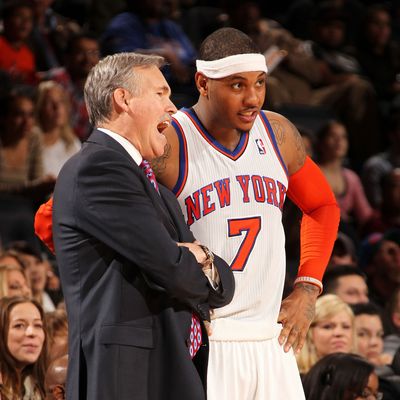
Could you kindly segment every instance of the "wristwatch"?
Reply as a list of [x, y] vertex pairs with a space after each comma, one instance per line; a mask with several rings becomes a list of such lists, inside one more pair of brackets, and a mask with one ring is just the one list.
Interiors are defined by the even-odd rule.
[[199, 245], [206, 255], [206, 258], [201, 264], [204, 266], [212, 264], [214, 261], [214, 255], [210, 250], [209, 248], [204, 245], [200, 245], [202, 244]]

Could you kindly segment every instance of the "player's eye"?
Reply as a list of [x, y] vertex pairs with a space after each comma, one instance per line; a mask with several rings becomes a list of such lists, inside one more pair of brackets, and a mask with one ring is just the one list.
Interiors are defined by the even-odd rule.
[[256, 86], [258, 87], [261, 87], [265, 85], [265, 79], [260, 79], [256, 82]]

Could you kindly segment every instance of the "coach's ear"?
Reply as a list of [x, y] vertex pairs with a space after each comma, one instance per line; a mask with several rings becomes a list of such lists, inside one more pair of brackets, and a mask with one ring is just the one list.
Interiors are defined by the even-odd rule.
[[196, 72], [195, 76], [195, 80], [196, 86], [200, 94], [201, 95], [207, 97], [208, 93], [208, 79], [204, 74], [200, 72]]
[[115, 109], [119, 114], [121, 111], [128, 112], [129, 110], [129, 101], [131, 100], [132, 96], [129, 91], [123, 88], [118, 88], [114, 90], [113, 95], [113, 100]]

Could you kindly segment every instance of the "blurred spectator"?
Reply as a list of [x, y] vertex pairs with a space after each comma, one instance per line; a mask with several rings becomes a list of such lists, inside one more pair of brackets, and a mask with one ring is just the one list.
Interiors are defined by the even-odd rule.
[[70, 37], [79, 33], [81, 28], [76, 22], [61, 15], [55, 12], [51, 7], [55, 0], [32, 0], [34, 15], [34, 24], [32, 33], [30, 38], [36, 57], [37, 71], [46, 71], [52, 68], [60, 67], [63, 61], [63, 57]]
[[391, 16], [386, 6], [382, 4], [374, 4], [367, 9], [363, 26], [357, 48], [357, 58], [361, 66], [363, 74], [368, 77], [375, 89], [385, 118], [396, 103], [400, 106], [400, 47], [398, 42], [392, 40], [391, 29]]
[[349, 143], [346, 129], [344, 125], [338, 121], [333, 120], [326, 123], [319, 131], [316, 138], [315, 151], [317, 161], [329, 184], [334, 193], [341, 211], [341, 222], [356, 228], [358, 232], [373, 217], [373, 210], [367, 200], [360, 180], [357, 174], [348, 168], [343, 166], [348, 150]]
[[126, 0], [103, 0], [101, 1], [90, 1], [90, 9], [87, 20], [89, 27], [88, 26], [89, 31], [98, 36], [102, 34], [106, 28], [110, 20], [116, 15], [124, 11], [126, 7]]
[[360, 267], [364, 270], [368, 277], [368, 282], [370, 298], [373, 302], [379, 305], [384, 306], [386, 302], [390, 299], [392, 293], [400, 283], [400, 230], [395, 231], [389, 231], [384, 234], [376, 233], [369, 235], [363, 242], [360, 251]]
[[354, 338], [353, 323], [354, 317], [350, 306], [337, 296], [332, 294], [326, 294], [317, 299], [316, 305], [315, 316], [306, 337], [305, 343], [301, 351], [297, 356], [297, 361], [300, 373], [307, 373], [314, 364], [320, 359], [331, 353], [340, 352], [348, 353], [352, 351], [354, 346]]
[[[315, 125], [315, 120], [338, 117], [344, 122], [349, 132], [352, 145], [350, 150], [357, 164], [376, 151], [379, 137], [378, 130], [378, 118], [375, 94], [371, 84], [357, 75], [357, 68], [354, 66], [354, 72], [338, 73], [332, 69], [328, 61], [319, 56], [321, 52], [313, 53], [312, 49], [316, 49], [316, 45], [297, 39], [275, 21], [263, 18], [260, 12], [260, 8], [255, 2], [245, 2], [239, 4], [232, 14], [232, 25], [250, 35], [265, 55], [269, 69], [266, 98], [267, 107], [285, 114], [295, 112], [297, 106], [304, 113], [304, 109], [310, 112], [308, 126]], [[331, 21], [336, 22], [338, 13], [329, 14], [322, 10], [316, 20], [321, 29], [328, 27]], [[323, 37], [332, 37], [344, 38], [340, 30], [334, 29]], [[353, 59], [355, 65], [358, 63]]]
[[66, 394], [65, 390], [67, 373], [68, 363], [68, 354], [58, 358], [51, 362], [46, 372], [45, 380], [46, 400], [66, 400]]
[[[46, 359], [47, 355], [46, 342], [46, 331], [43, 311], [39, 304], [34, 301], [22, 297], [0, 298], [0, 371], [2, 379], [2, 384], [0, 387], [0, 393], [3, 399], [21, 399], [40, 400], [44, 399], [44, 378], [46, 367]], [[30, 346], [25, 345], [29, 342]]]
[[400, 168], [400, 110], [392, 113], [389, 120], [388, 133], [389, 145], [386, 150], [373, 156], [366, 161], [363, 166], [362, 178], [366, 194], [372, 206], [379, 208], [382, 202], [382, 187], [381, 183], [382, 177], [395, 168]]
[[324, 357], [315, 364], [305, 376], [303, 380], [303, 385], [307, 400], [355, 400], [372, 399], [381, 400], [382, 396], [378, 391], [378, 378], [374, 371], [374, 367], [368, 362], [362, 358], [354, 354], [334, 353]]
[[28, 282], [27, 278], [24, 271], [21, 267], [14, 265], [10, 265], [4, 264], [0, 260], [0, 298], [16, 296], [31, 297], [31, 291]]
[[349, 265], [355, 267], [357, 264], [357, 257], [355, 245], [350, 237], [344, 233], [339, 231], [336, 239], [328, 265], [328, 269], [333, 268], [337, 266], [344, 265]]
[[391, 295], [390, 299], [385, 308], [383, 317], [385, 331], [384, 346], [384, 351], [392, 356], [393, 356], [400, 347], [400, 285], [396, 287], [396, 288]]
[[318, 85], [322, 78], [321, 69], [318, 61], [306, 50], [303, 42], [294, 37], [274, 20], [264, 18], [257, 3], [251, 1], [240, 2], [231, 11], [231, 22], [232, 26], [243, 31], [251, 37], [265, 55], [269, 70], [268, 77], [266, 99], [269, 108], [278, 109], [285, 104], [292, 104], [311, 105], [313, 101], [313, 88]]
[[42, 76], [43, 80], [55, 80], [63, 86], [70, 97], [72, 125], [75, 133], [80, 140], [84, 142], [90, 133], [92, 128], [90, 124], [85, 104], [83, 90], [87, 75], [93, 66], [96, 65], [100, 58], [100, 51], [97, 39], [90, 35], [82, 32], [81, 34], [71, 37], [66, 50], [65, 57], [65, 68], [52, 70]]
[[396, 375], [391, 365], [393, 356], [383, 352], [383, 337], [384, 333], [380, 310], [378, 307], [371, 303], [367, 304], [356, 304], [352, 306], [353, 311], [355, 316], [354, 323], [356, 335], [356, 353], [362, 356], [375, 366], [375, 371], [379, 378], [379, 388], [384, 394], [383, 398], [387, 400], [396, 400], [400, 398], [400, 376]]
[[19, 268], [24, 269], [24, 265], [18, 253], [12, 250], [6, 250], [8, 251], [1, 252], [0, 255], [0, 264]]
[[364, 357], [375, 366], [383, 366], [391, 363], [392, 357], [387, 354], [383, 353], [383, 339], [384, 333], [380, 310], [379, 308], [372, 303], [366, 303], [364, 304], [353, 304], [352, 309], [355, 317], [354, 322], [356, 337], [356, 353]]
[[26, 274], [29, 280], [33, 298], [42, 306], [45, 312], [50, 312], [55, 310], [55, 307], [49, 295], [45, 290], [47, 278], [47, 264], [43, 260], [41, 254], [35, 249], [30, 246], [25, 242], [16, 242], [8, 244], [10, 249], [18, 253], [23, 263]]
[[52, 361], [68, 353], [68, 328], [67, 315], [65, 310], [61, 309], [56, 310], [48, 313], [45, 315], [48, 335], [48, 345], [49, 361]]
[[381, 181], [382, 193], [382, 201], [381, 205], [371, 221], [368, 224], [368, 232], [381, 232], [383, 233], [391, 229], [400, 229], [400, 168], [395, 168], [383, 176]]
[[33, 232], [33, 202], [42, 202], [47, 194], [51, 193], [56, 179], [52, 176], [43, 176], [42, 146], [40, 134], [33, 132], [34, 118], [34, 106], [32, 97], [24, 92], [16, 90], [2, 100], [0, 107], [0, 221], [0, 233], [3, 245], [14, 240], [28, 240], [32, 246], [38, 244]]
[[[291, 4], [285, 16], [285, 26], [296, 36], [303, 39], [310, 39], [312, 35], [312, 25], [318, 11], [318, 4], [323, 2], [320, 0], [296, 0], [291, 2]], [[335, 0], [335, 4], [346, 18], [347, 41], [348, 39], [352, 44], [357, 38], [365, 10], [365, 1], [353, 0]]]
[[61, 85], [53, 81], [46, 81], [39, 84], [38, 91], [38, 98], [36, 104], [36, 111], [38, 127], [43, 139], [43, 161], [45, 174], [57, 176], [64, 163], [74, 154], [79, 150], [81, 145], [74, 133], [69, 121], [70, 111], [70, 106], [68, 96]]
[[134, 51], [142, 53], [149, 53], [161, 55], [166, 59], [168, 66], [164, 71], [167, 80], [172, 90], [172, 99], [178, 108], [184, 106], [189, 106], [194, 103], [198, 96], [192, 77], [194, 73], [194, 64], [196, 52], [192, 44], [181, 27], [168, 17], [166, 10], [167, 0], [143, 0], [139, 2], [135, 0], [127, 0], [128, 11], [117, 15], [111, 20], [102, 37], [102, 53], [106, 55], [126, 51]]
[[348, 304], [369, 303], [368, 292], [368, 288], [366, 282], [366, 276], [362, 271], [355, 266], [351, 265], [341, 265], [331, 268], [326, 271], [323, 278], [324, 294], [335, 294]]
[[348, 46], [347, 35], [346, 14], [342, 7], [338, 6], [336, 1], [323, 1], [318, 4], [316, 8], [316, 14], [313, 23], [312, 42], [310, 43], [313, 54], [319, 59], [324, 61], [328, 68], [328, 73], [333, 83], [339, 83], [351, 79], [353, 75], [360, 73], [360, 66], [353, 54], [353, 48]]
[[354, 98], [350, 108], [341, 110], [338, 114], [345, 124], [349, 132], [350, 154], [357, 166], [368, 157], [375, 153], [381, 146], [379, 130], [379, 118], [377, 101], [375, 92], [370, 82], [360, 77], [361, 68], [353, 54], [355, 50], [347, 48], [346, 37], [346, 26], [342, 8], [337, 6], [334, 1], [320, 3], [314, 23], [313, 40], [310, 44], [310, 48], [314, 56], [322, 62], [325, 83], [347, 86], [349, 90], [347, 95]]
[[3, 19], [3, 31], [0, 37], [0, 68], [6, 71], [12, 78], [15, 82], [33, 84], [36, 80], [35, 74], [36, 72], [36, 66], [34, 54], [28, 45], [28, 40], [33, 28], [33, 13], [31, 1], [21, 0], [8, 1], [4, 4], [2, 13]]
[[214, 31], [227, 25], [229, 18], [229, 12], [228, 8], [230, 3], [225, 3], [225, 7], [221, 2], [208, 2], [208, 4], [204, 2], [196, 0], [181, 0], [178, 2], [179, 7], [175, 14], [174, 20], [180, 24], [192, 43], [197, 50], [205, 38]]

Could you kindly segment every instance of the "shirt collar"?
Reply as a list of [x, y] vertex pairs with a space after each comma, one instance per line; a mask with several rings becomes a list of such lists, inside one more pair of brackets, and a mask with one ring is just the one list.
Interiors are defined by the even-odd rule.
[[106, 134], [118, 142], [128, 153], [138, 166], [139, 165], [140, 165], [143, 159], [143, 158], [139, 152], [132, 143], [122, 136], [105, 128], [96, 128]]

